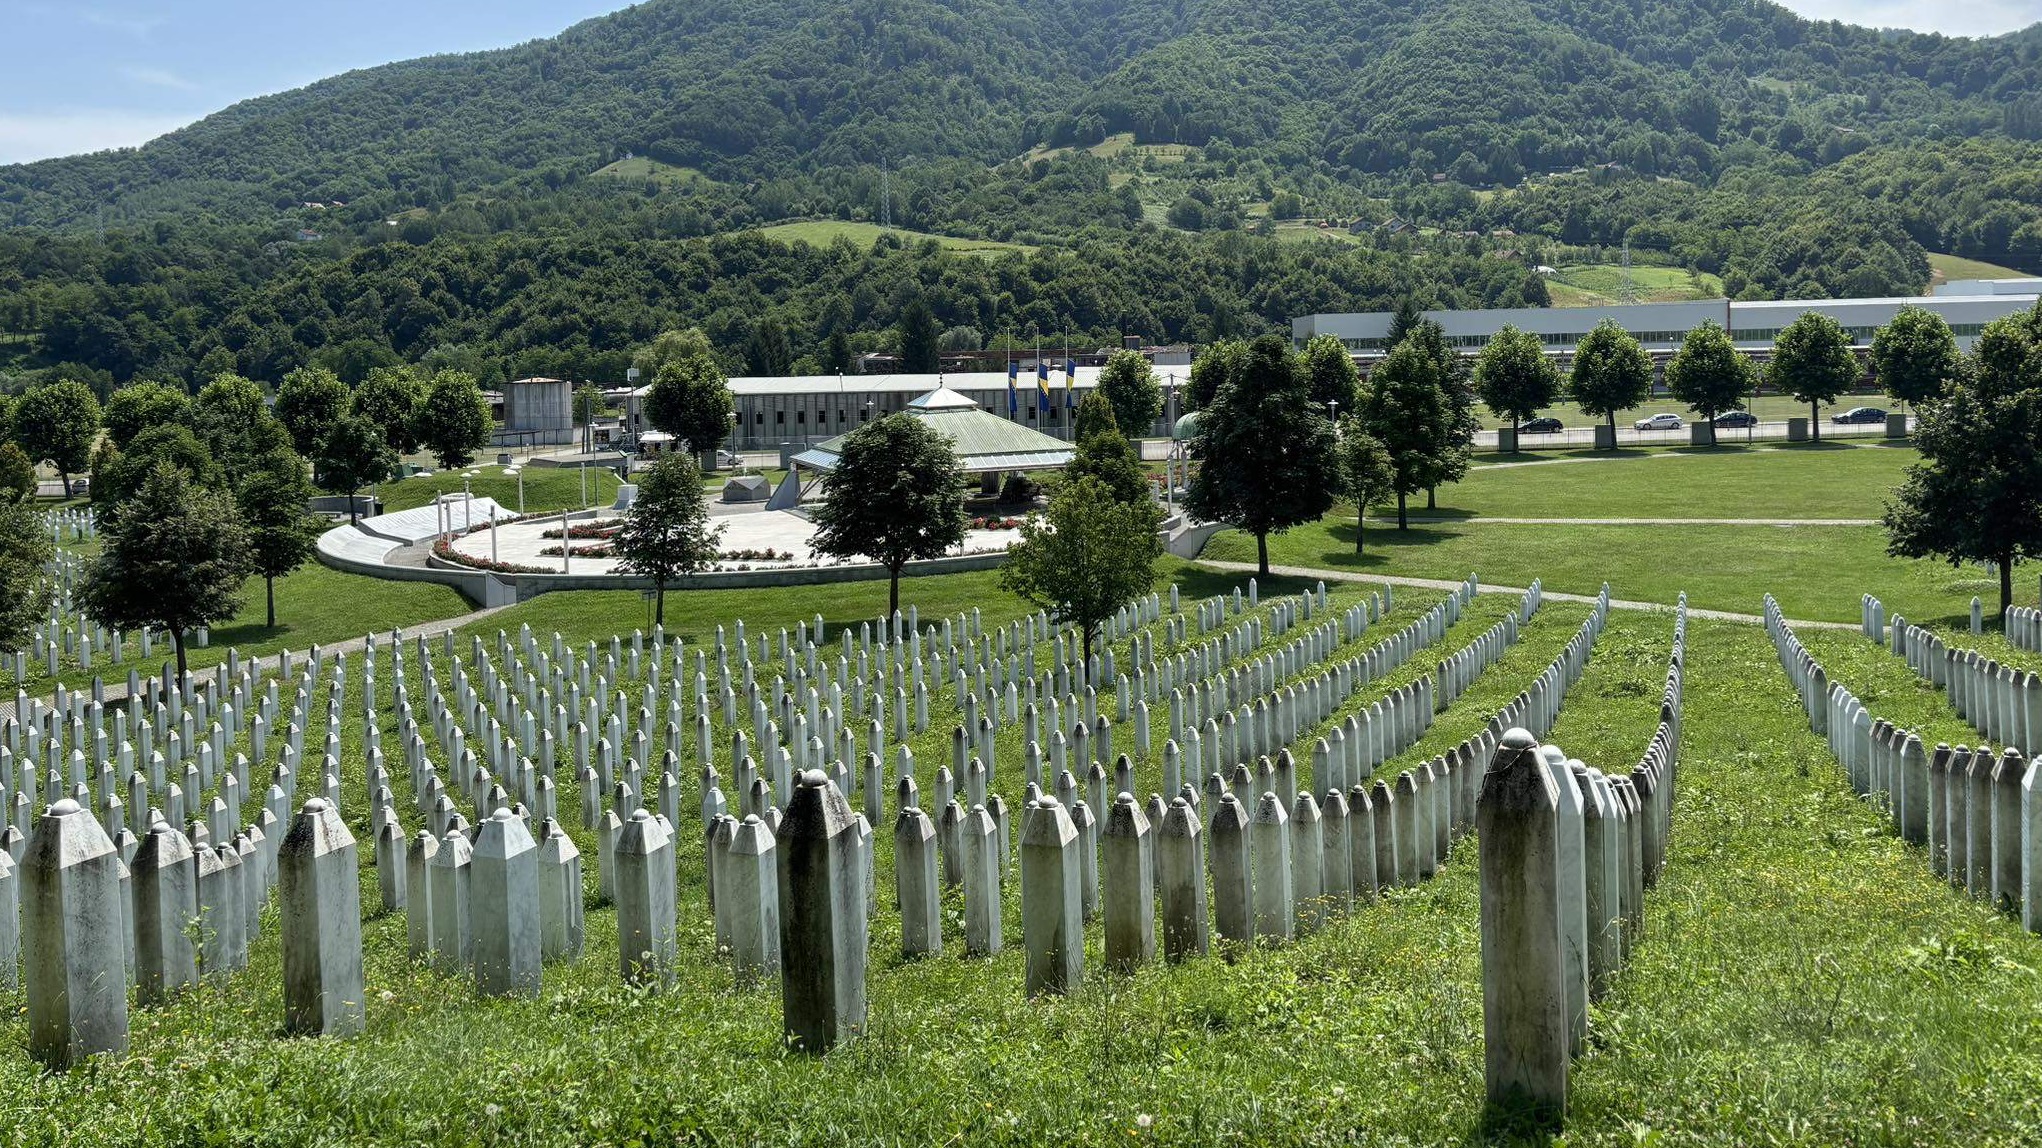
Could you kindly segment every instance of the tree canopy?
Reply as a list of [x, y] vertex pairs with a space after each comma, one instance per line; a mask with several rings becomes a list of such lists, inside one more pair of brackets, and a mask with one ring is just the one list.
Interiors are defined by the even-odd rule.
[[1875, 332], [1870, 357], [1879, 384], [1893, 399], [1916, 405], [1940, 396], [1959, 370], [1960, 357], [1953, 332], [1942, 316], [1923, 307], [1903, 307], [1894, 318]]
[[2012, 605], [2012, 569], [2015, 562], [2042, 556], [2042, 311], [2032, 311], [1988, 324], [1973, 349], [1969, 366], [1940, 398], [1927, 399], [1919, 406], [1915, 443], [1921, 455], [1883, 515], [1891, 554], [1902, 557], [1942, 557], [1954, 566], [1973, 561], [1995, 564], [1999, 573], [2001, 613]]
[[1617, 413], [1636, 408], [1650, 397], [1654, 371], [1651, 359], [1637, 339], [1612, 319], [1605, 319], [1582, 338], [1576, 347], [1568, 383], [1570, 395], [1585, 415], [1607, 418], [1613, 441]]
[[352, 399], [348, 386], [334, 373], [322, 367], [310, 366], [295, 370], [286, 376], [278, 390], [273, 413], [289, 433], [295, 449], [302, 454], [314, 453], [335, 423], [349, 411]]
[[118, 506], [101, 522], [102, 549], [88, 561], [76, 595], [81, 611], [103, 626], [131, 630], [146, 626], [167, 630], [173, 638], [180, 674], [186, 670], [186, 638], [199, 628], [232, 618], [241, 607], [243, 585], [253, 569], [247, 531], [234, 504], [226, 494], [197, 485], [176, 467], [161, 465], [150, 472], [135, 495]]
[[1766, 378], [1777, 390], [1810, 406], [1810, 426], [1816, 440], [1820, 438], [1819, 406], [1849, 392], [1861, 378], [1864, 370], [1851, 350], [1850, 338], [1833, 318], [1816, 312], [1804, 312], [1779, 333], [1774, 342], [1773, 355], [1765, 369]]
[[1026, 521], [999, 574], [1001, 586], [1051, 613], [1052, 618], [1078, 627], [1082, 635], [1081, 663], [1088, 664], [1099, 629], [1123, 605], [1154, 588], [1154, 564], [1163, 551], [1157, 533], [1159, 513], [1152, 501], [1128, 502], [1089, 475], [1065, 483], [1052, 498], [1045, 514]]
[[1097, 389], [1109, 403], [1120, 434], [1128, 439], [1147, 438], [1163, 409], [1163, 397], [1152, 366], [1146, 357], [1136, 351], [1122, 349], [1112, 353], [1100, 375]]
[[1506, 323], [1488, 342], [1478, 359], [1473, 376], [1477, 392], [1495, 416], [1510, 419], [1514, 433], [1522, 421], [1530, 418], [1559, 399], [1560, 381], [1557, 369], [1544, 352], [1543, 344], [1538, 337]]
[[1200, 465], [1184, 500], [1191, 513], [1206, 521], [1226, 523], [1256, 536], [1259, 570], [1268, 575], [1267, 535], [1319, 519], [1333, 506], [1340, 488], [1332, 424], [1310, 397], [1310, 382], [1297, 355], [1282, 336], [1257, 337], [1247, 348], [1237, 378], [1230, 378], [1201, 414], [1190, 452]]
[[234, 492], [235, 503], [247, 531], [250, 562], [254, 571], [265, 579], [266, 626], [276, 627], [275, 580], [296, 570], [312, 557], [323, 522], [307, 510], [314, 492], [304, 458], [291, 450], [280, 448], [265, 456]]
[[889, 614], [899, 608], [899, 576], [908, 561], [935, 559], [963, 543], [966, 534], [965, 507], [966, 487], [959, 458], [949, 439], [921, 419], [898, 412], [863, 425], [846, 437], [838, 463], [822, 480], [823, 499], [813, 512], [817, 527], [810, 546], [816, 553], [836, 557], [867, 556], [889, 571]]
[[31, 631], [47, 617], [53, 590], [42, 571], [54, 555], [54, 542], [43, 514], [27, 499], [0, 498], [0, 650], [23, 650]]
[[314, 480], [318, 486], [334, 493], [349, 496], [350, 522], [359, 520], [358, 492], [365, 486], [388, 479], [398, 459], [384, 436], [384, 431], [371, 419], [359, 413], [341, 418], [328, 433], [313, 458]]
[[415, 419], [416, 434], [421, 444], [432, 453], [442, 468], [466, 466], [491, 441], [492, 421], [488, 403], [474, 377], [463, 372], [447, 370], [436, 374], [427, 385], [417, 407]]
[[1341, 340], [1331, 335], [1319, 335], [1308, 341], [1303, 351], [1303, 368], [1308, 376], [1311, 399], [1325, 410], [1329, 418], [1338, 418], [1340, 411], [1353, 412], [1357, 410], [1361, 389], [1360, 375], [1350, 352]]
[[1356, 554], [1362, 554], [1366, 519], [1370, 506], [1395, 493], [1396, 469], [1389, 452], [1382, 442], [1367, 432], [1364, 422], [1359, 417], [1347, 419], [1342, 430], [1339, 447], [1339, 464], [1344, 493], [1356, 506]]
[[1408, 529], [1407, 504], [1410, 495], [1435, 485], [1441, 467], [1439, 452], [1451, 416], [1443, 388], [1443, 373], [1439, 363], [1418, 340], [1408, 338], [1397, 344], [1371, 374], [1369, 392], [1360, 422], [1387, 452], [1392, 470], [1391, 492], [1397, 496], [1399, 529]]
[[644, 406], [645, 419], [656, 429], [673, 435], [697, 453], [714, 451], [730, 433], [734, 402], [727, 380], [705, 335], [694, 329], [683, 332], [668, 332], [656, 340], [647, 361], [655, 365]]
[[622, 571], [651, 578], [655, 592], [655, 623], [664, 622], [664, 596], [669, 585], [683, 576], [715, 568], [725, 525], [712, 525], [704, 498], [702, 473], [691, 455], [670, 452], [636, 475], [639, 495], [612, 541]]
[[68, 497], [71, 475], [86, 470], [101, 422], [101, 408], [91, 389], [80, 382], [65, 380], [41, 385], [20, 396], [13, 405], [11, 439], [35, 460], [49, 460], [60, 473]]
[[1712, 322], [1705, 322], [1689, 332], [1666, 367], [1665, 378], [1671, 395], [1697, 412], [1710, 427], [1710, 439], [1714, 439], [1713, 419], [1720, 413], [1738, 408], [1754, 388], [1757, 372], [1748, 357], [1737, 351], [1727, 331]]
[[187, 422], [190, 417], [191, 399], [184, 391], [158, 382], [144, 381], [133, 383], [114, 392], [104, 405], [103, 421], [107, 439], [123, 449], [141, 432], [151, 427]]

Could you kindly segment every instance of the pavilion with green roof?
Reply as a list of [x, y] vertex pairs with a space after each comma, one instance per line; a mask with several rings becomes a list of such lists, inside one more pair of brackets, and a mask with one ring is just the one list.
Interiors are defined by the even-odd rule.
[[[1056, 468], [1070, 462], [1074, 452], [1066, 442], [983, 409], [976, 401], [941, 385], [909, 402], [903, 413], [926, 422], [951, 440], [965, 473], [982, 475], [987, 490], [997, 490], [1001, 474]], [[811, 471], [816, 477], [835, 469], [849, 435], [841, 435], [793, 455], [789, 479], [801, 471]], [[783, 500], [776, 494], [775, 504]]]

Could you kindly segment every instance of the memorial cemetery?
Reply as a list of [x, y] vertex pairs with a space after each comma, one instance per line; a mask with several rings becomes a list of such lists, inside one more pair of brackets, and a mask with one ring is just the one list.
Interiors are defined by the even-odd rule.
[[[2018, 1142], [2033, 1122], [2042, 812], [2042, 609], [1990, 610], [1991, 575], [1892, 558], [1819, 576], [1802, 568], [1802, 537], [1877, 529], [1852, 516], [1924, 455], [1885, 446], [1634, 455], [1478, 472], [1440, 500], [1475, 509], [1461, 529], [1494, 544], [1540, 502], [1543, 543], [1448, 578], [1386, 518], [1368, 529], [1387, 566], [1352, 565], [1314, 547], [1353, 507], [1272, 528], [1269, 572], [1229, 561], [1250, 533], [1219, 533], [1194, 560], [1129, 549], [1151, 572], [1105, 602], [1044, 572], [903, 570], [897, 592], [884, 576], [820, 585], [670, 586], [659, 615], [635, 592], [576, 589], [338, 636], [243, 649], [199, 624], [176, 643], [163, 627], [105, 625], [94, 585], [122, 519], [67, 505], [33, 519], [46, 599], [0, 670], [0, 954], [2, 1125], [24, 1142], [703, 1139], [1061, 1141], [1759, 1142], [1786, 1120], [1806, 1142]], [[1638, 520], [1611, 519], [1612, 483], [1661, 474], [1778, 508], [1735, 525], [1690, 521], [1661, 489], [1637, 491]], [[1119, 526], [1086, 506], [1113, 489], [1088, 475], [1040, 504], [1015, 546]], [[1667, 543], [1703, 526], [1769, 536], [1699, 551]], [[1581, 571], [1643, 565], [1657, 577], [1583, 584]], [[1615, 531], [1642, 555], [1596, 550], [1594, 530]], [[1563, 572], [1565, 592], [1523, 566], [1537, 559]], [[1724, 596], [1750, 582], [1752, 613]]]

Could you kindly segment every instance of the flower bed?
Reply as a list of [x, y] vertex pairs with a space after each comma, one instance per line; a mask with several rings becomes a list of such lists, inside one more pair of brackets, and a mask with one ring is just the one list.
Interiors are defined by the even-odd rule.
[[462, 566], [499, 574], [540, 574], [553, 573], [552, 569], [531, 566], [515, 563], [497, 561], [468, 554], [455, 549], [450, 542], [442, 541], [434, 545], [433, 552], [435, 556]]
[[[588, 540], [593, 539], [610, 540], [621, 530], [621, 524], [613, 522], [585, 522], [570, 524], [567, 529], [567, 538], [575, 540]], [[541, 539], [560, 539], [562, 535], [561, 528], [554, 527], [542, 531]]]
[[795, 557], [793, 553], [769, 548], [759, 549], [746, 548], [720, 552], [719, 561], [792, 561]]
[[971, 518], [970, 529], [984, 531], [1017, 530], [1025, 519], [1014, 517], [985, 516]]
[[[571, 557], [599, 559], [605, 559], [614, 557], [613, 547], [606, 542], [592, 545], [572, 547]], [[558, 545], [540, 549], [539, 554], [543, 556], [556, 557], [561, 556], [562, 548]]]

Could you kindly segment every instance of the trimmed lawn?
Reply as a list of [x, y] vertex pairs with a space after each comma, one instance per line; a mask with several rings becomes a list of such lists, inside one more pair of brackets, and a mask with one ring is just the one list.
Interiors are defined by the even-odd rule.
[[[1775, 450], [1718, 449], [1645, 455], [1636, 451], [1591, 463], [1474, 469], [1462, 483], [1440, 488], [1437, 511], [1426, 511], [1422, 494], [1413, 500], [1411, 513], [1426, 517], [1625, 517], [1814, 519], [1879, 517], [1893, 488], [1903, 481], [1905, 468], [1920, 459], [1913, 447], [1837, 447], [1799, 444]], [[1394, 520], [1394, 502], [1377, 508], [1376, 513]]]
[[[1790, 617], [1855, 623], [1861, 592], [1877, 594], [1889, 608], [1925, 624], [1967, 617], [1972, 596], [1997, 600], [1997, 575], [1981, 567], [1888, 558], [1883, 531], [1877, 527], [1545, 526], [1466, 523], [1414, 526], [1406, 531], [1373, 525], [1367, 530], [1365, 556], [1355, 556], [1352, 519], [1324, 521], [1269, 538], [1272, 564], [1347, 570], [1365, 574], [1455, 579], [1475, 570], [1486, 583], [1521, 586], [1540, 576], [1549, 590], [1593, 595], [1606, 580], [1616, 598], [1672, 603], [1684, 588], [1694, 607], [1759, 614], [1764, 592], [1773, 591]], [[1254, 562], [1253, 536], [1227, 530], [1209, 541], [1202, 559]], [[2031, 603], [2042, 564], [2029, 563], [2016, 570], [2017, 602]]]
[[[464, 486], [476, 497], [491, 497], [508, 510], [516, 511], [520, 504], [520, 475], [505, 475], [502, 467], [488, 465], [434, 472], [426, 477], [412, 477], [379, 485], [375, 492], [382, 499], [386, 513], [429, 505], [438, 495], [462, 493]], [[620, 481], [609, 468], [587, 468], [585, 503], [582, 472], [577, 468], [521, 467], [524, 507], [531, 513], [610, 506]], [[470, 471], [480, 472], [472, 479], [464, 477]]]

